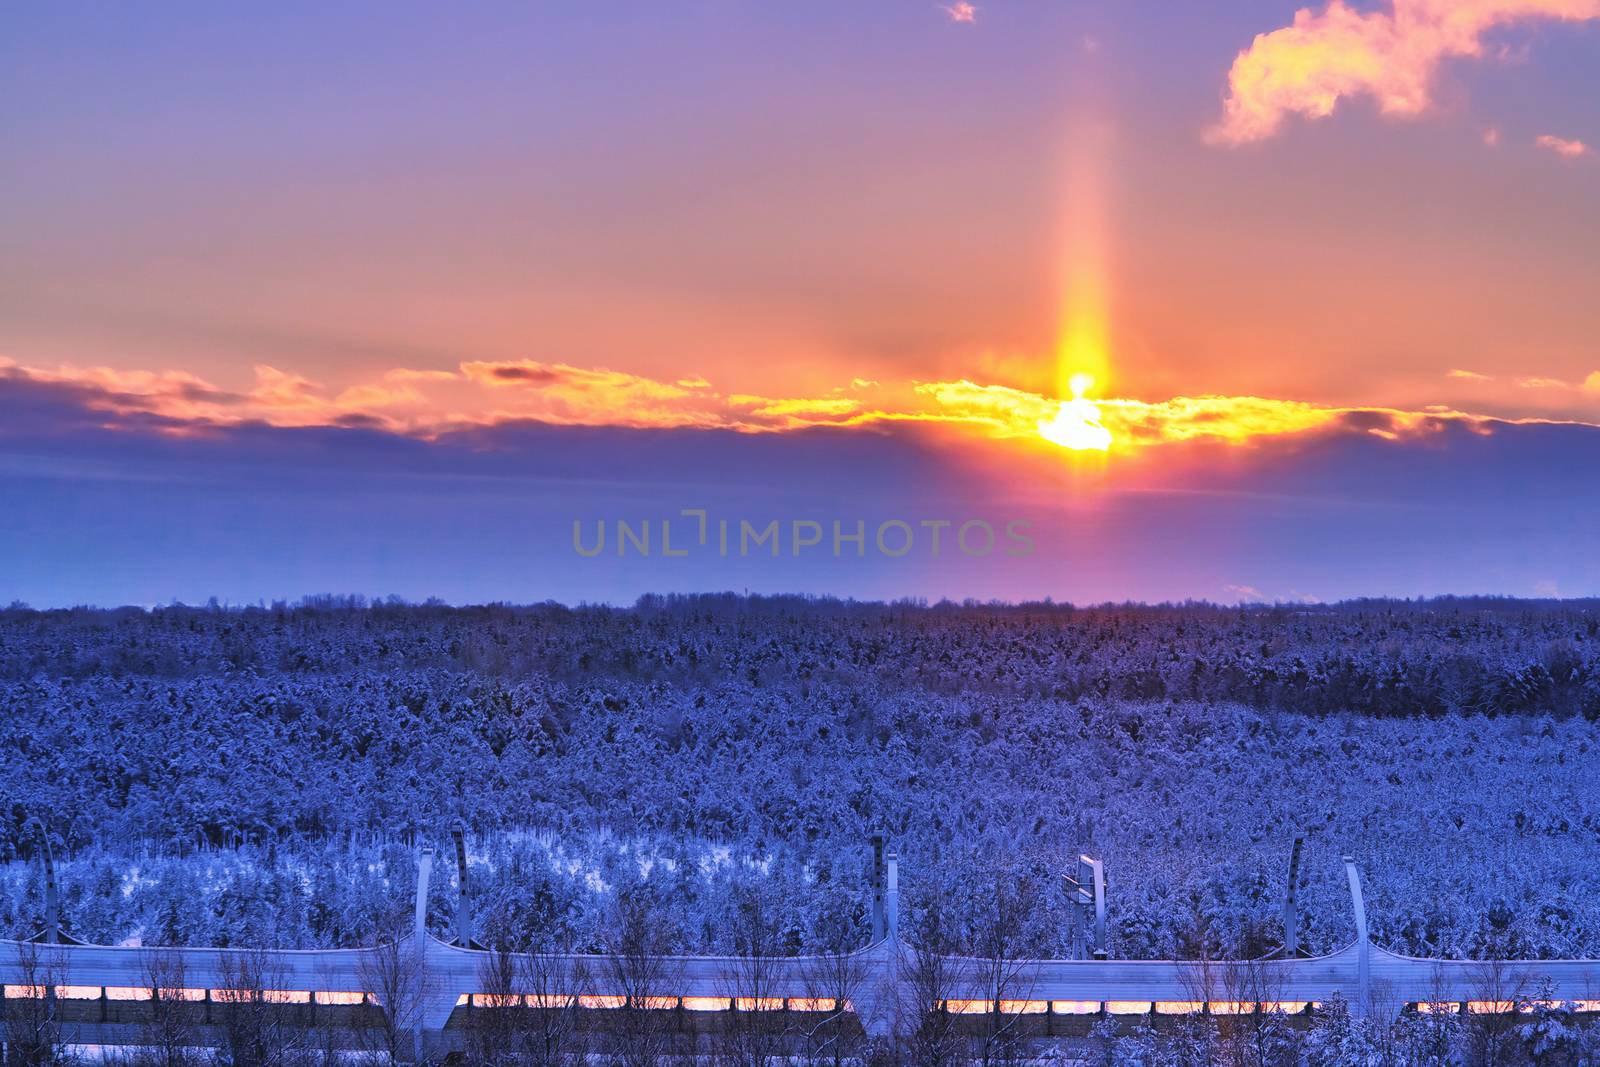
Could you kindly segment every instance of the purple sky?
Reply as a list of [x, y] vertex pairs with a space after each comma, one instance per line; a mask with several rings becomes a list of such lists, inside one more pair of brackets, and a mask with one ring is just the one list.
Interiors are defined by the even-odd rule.
[[[1494, 0], [1466, 9], [1432, 0], [1296, 10], [1294, 3], [995, 3], [960, 22], [938, 3], [495, 5], [39, 5], [0, 13], [0, 596], [42, 605], [288, 597], [329, 590], [466, 600], [629, 599], [646, 590], [800, 590], [859, 596], [1282, 599], [1430, 593], [1597, 594], [1600, 301], [1600, 0]], [[887, 522], [1028, 522], [1032, 554], [833, 557], [830, 546], [783, 556], [578, 557], [571, 522], [659, 521], [696, 506], [735, 522]], [[1072, 370], [1090, 370], [1112, 448], [1088, 459], [1037, 439]]]

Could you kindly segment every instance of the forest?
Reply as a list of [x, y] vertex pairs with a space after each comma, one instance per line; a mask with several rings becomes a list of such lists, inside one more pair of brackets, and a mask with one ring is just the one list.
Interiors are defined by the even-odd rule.
[[[458, 607], [332, 596], [279, 605], [0, 611], [0, 932], [27, 936], [43, 923], [38, 824], [56, 853], [66, 929], [93, 943], [326, 946], [374, 943], [398, 923], [414, 887], [417, 850], [465, 827], [479, 937], [489, 944], [599, 950], [609, 901], [643, 897], [671, 950], [726, 952], [740, 912], [759, 900], [783, 953], [854, 947], [867, 940], [866, 868], [870, 834], [884, 831], [899, 854], [908, 924], [936, 905], [954, 931], [979, 928], [998, 878], [1028, 901], [1022, 935], [1030, 953], [1057, 957], [1069, 948], [1063, 875], [1080, 851], [1104, 860], [1109, 880], [1109, 952], [1121, 958], [1248, 958], [1276, 947], [1290, 842], [1305, 833], [1301, 946], [1320, 953], [1347, 943], [1353, 928], [1338, 856], [1355, 856], [1366, 880], [1374, 941], [1401, 954], [1483, 958], [1600, 956], [1600, 752], [1600, 603], [1459, 599], [1281, 606], [880, 603], [722, 595], [644, 598], [630, 608], [558, 605]], [[456, 894], [454, 876], [435, 879], [430, 921], [445, 934]]]

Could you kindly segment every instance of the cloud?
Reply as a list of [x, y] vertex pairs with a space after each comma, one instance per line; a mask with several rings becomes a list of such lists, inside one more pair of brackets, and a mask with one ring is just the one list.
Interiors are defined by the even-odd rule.
[[511, 418], [528, 418], [564, 425], [605, 425], [647, 427], [713, 427], [722, 424], [720, 398], [703, 378], [688, 377], [667, 381], [622, 371], [525, 360], [496, 362], [470, 361], [459, 364], [463, 379], [491, 390], [503, 390], [512, 394], [496, 414]]
[[976, 22], [978, 8], [966, 0], [956, 0], [956, 2], [940, 6], [951, 22], [965, 24], [972, 24]]
[[[747, 434], [779, 434], [810, 429], [883, 430], [896, 425], [943, 429], [1002, 440], [1042, 443], [1039, 428], [1057, 418], [1061, 399], [1019, 388], [969, 380], [877, 383], [861, 379], [811, 396], [720, 391], [706, 379], [692, 375], [668, 380], [607, 368], [525, 360], [461, 362], [456, 370], [391, 369], [366, 380], [330, 387], [295, 372], [266, 365], [255, 366], [253, 385], [244, 392], [227, 391], [186, 372], [63, 367], [31, 368], [0, 358], [0, 380], [49, 386], [73, 414], [63, 422], [174, 436], [198, 436], [231, 427], [360, 428], [427, 440], [494, 427], [533, 425], [662, 430], [719, 430]], [[1118, 453], [1184, 442], [1237, 444], [1309, 434], [1365, 435], [1391, 440], [1426, 437], [1449, 425], [1484, 434], [1509, 421], [1433, 405], [1420, 410], [1338, 406], [1271, 397], [1202, 395], [1152, 401], [1127, 398], [1082, 399], [1084, 417], [1107, 430]], [[1580, 385], [1556, 379], [1524, 378], [1516, 382], [1525, 389], [1600, 392], [1600, 370]], [[1448, 376], [1472, 381], [1490, 380], [1474, 371], [1452, 370]]]
[[1491, 376], [1469, 370], [1453, 368], [1446, 373], [1448, 378], [1478, 382], [1490, 382], [1495, 379]]
[[1231, 64], [1222, 119], [1206, 133], [1212, 144], [1237, 145], [1266, 139], [1278, 132], [1289, 114], [1321, 119], [1333, 113], [1342, 98], [1369, 95], [1386, 115], [1406, 117], [1421, 115], [1431, 106], [1434, 80], [1440, 64], [1448, 58], [1482, 56], [1489, 31], [1519, 22], [1537, 19], [1582, 20], [1600, 18], [1600, 0], [1392, 0], [1389, 10], [1360, 11], [1339, 0], [1331, 0], [1320, 12], [1307, 8], [1297, 11], [1291, 25], [1260, 35]]
[[[1111, 432], [1115, 451], [1191, 442], [1236, 445], [1308, 434], [1363, 435], [1394, 441], [1427, 439], [1451, 427], [1482, 435], [1492, 434], [1498, 427], [1513, 425], [1590, 425], [1569, 420], [1511, 419], [1463, 412], [1435, 404], [1422, 410], [1324, 405], [1280, 398], [1210, 395], [1155, 401], [1116, 398], [1092, 401], [1101, 423]], [[918, 384], [916, 392], [931, 402], [931, 409], [915, 414], [876, 413], [873, 417], [885, 420], [913, 419], [968, 425], [1000, 439], [1036, 439], [1039, 422], [1052, 418], [1060, 401], [1017, 388], [962, 381]], [[1600, 371], [1590, 377], [1600, 390]]]
[[1581, 140], [1563, 138], [1555, 135], [1545, 134], [1537, 137], [1535, 143], [1538, 147], [1546, 149], [1564, 158], [1571, 159], [1579, 158], [1591, 153], [1592, 149]]
[[730, 406], [748, 408], [751, 415], [773, 420], [777, 423], [792, 427], [843, 421], [861, 411], [861, 404], [853, 399], [837, 396], [813, 398], [773, 398], [748, 394], [733, 394], [728, 399]]

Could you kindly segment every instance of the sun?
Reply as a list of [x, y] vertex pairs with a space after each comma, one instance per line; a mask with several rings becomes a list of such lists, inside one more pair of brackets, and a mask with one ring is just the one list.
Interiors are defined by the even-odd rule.
[[1095, 402], [1086, 398], [1088, 391], [1094, 387], [1094, 377], [1087, 373], [1079, 372], [1071, 375], [1069, 383], [1072, 398], [1061, 400], [1053, 419], [1038, 422], [1038, 431], [1041, 437], [1061, 447], [1075, 451], [1108, 451], [1114, 438], [1102, 422], [1099, 407]]

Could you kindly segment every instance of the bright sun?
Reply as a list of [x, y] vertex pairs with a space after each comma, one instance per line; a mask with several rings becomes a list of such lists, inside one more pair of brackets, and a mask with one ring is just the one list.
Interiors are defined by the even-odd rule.
[[1053, 419], [1038, 422], [1038, 431], [1043, 438], [1059, 446], [1076, 451], [1108, 451], [1112, 441], [1112, 435], [1102, 422], [1098, 405], [1084, 396], [1094, 386], [1094, 378], [1086, 373], [1079, 372], [1072, 375], [1069, 382], [1072, 399], [1062, 400]]

